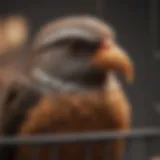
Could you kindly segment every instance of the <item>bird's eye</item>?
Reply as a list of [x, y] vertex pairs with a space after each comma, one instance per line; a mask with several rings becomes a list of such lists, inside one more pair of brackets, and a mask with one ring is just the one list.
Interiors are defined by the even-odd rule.
[[71, 43], [72, 53], [73, 55], [78, 56], [91, 56], [94, 52], [94, 50], [98, 47], [98, 43], [95, 43], [87, 42], [83, 40], [77, 40], [79, 41], [75, 41]]

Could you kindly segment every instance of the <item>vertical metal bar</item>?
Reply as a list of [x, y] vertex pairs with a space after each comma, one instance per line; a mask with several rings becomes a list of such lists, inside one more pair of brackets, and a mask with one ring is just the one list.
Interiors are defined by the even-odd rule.
[[[153, 99], [157, 102], [153, 102], [157, 104], [158, 104], [157, 99], [159, 98], [158, 93], [159, 93], [157, 84], [159, 83], [158, 80], [159, 78], [157, 74], [159, 68], [158, 66], [158, 62], [160, 59], [160, 52], [159, 43], [158, 41], [160, 40], [159, 37], [159, 28], [158, 24], [159, 20], [158, 18], [159, 18], [158, 12], [159, 8], [159, 3], [158, 5], [159, 0], [150, 0], [150, 31], [151, 45], [153, 60], [154, 58], [153, 64], [154, 68], [153, 73], [153, 81], [154, 79], [153, 88]], [[146, 146], [147, 144], [146, 150], [148, 158], [148, 160], [152, 158], [154, 150], [155, 150], [154, 145], [157, 142], [153, 139], [155, 138], [154, 137], [147, 139], [146, 140]], [[157, 110], [157, 106], [156, 104], [155, 110]]]
[[[128, 142], [130, 142], [129, 147], [130, 147], [129, 150], [129, 158], [130, 160], [134, 160], [136, 158], [140, 159], [140, 157], [136, 157], [134, 153], [135, 153], [133, 145], [135, 145], [135, 141], [137, 141], [133, 138]], [[143, 157], [144, 157], [144, 156], [143, 155]], [[128, 157], [127, 156], [127, 158], [128, 158]], [[143, 160], [144, 160], [144, 159], [143, 158]]]
[[32, 155], [31, 159], [34, 160], [39, 160], [40, 155], [40, 151], [39, 146], [35, 145], [30, 146], [32, 147], [32, 152], [31, 157]]
[[149, 157], [148, 150], [147, 141], [147, 137], [144, 137], [140, 139], [143, 141], [143, 142], [145, 146], [144, 151], [143, 149], [144, 153], [144, 158], [145, 160], [149, 160], [149, 159], [148, 155]]
[[91, 160], [92, 158], [92, 157], [91, 153], [92, 155], [91, 144], [87, 144], [89, 143], [85, 144], [84, 143], [85, 155], [85, 160]]
[[132, 140], [132, 144], [130, 146], [131, 151], [129, 156], [130, 160], [146, 160], [146, 146], [143, 138], [136, 138], [136, 140], [133, 136]]
[[58, 160], [59, 156], [59, 145], [58, 144], [54, 144], [52, 147], [51, 159], [49, 160]]
[[104, 160], [107, 160], [108, 159], [107, 154], [108, 150], [107, 152], [108, 147], [107, 142], [108, 142], [107, 140], [104, 144]]
[[152, 138], [151, 137], [147, 137], [145, 138], [146, 146], [146, 160], [149, 160], [151, 156], [150, 143], [151, 145]]
[[104, 0], [96, 0], [96, 11], [97, 15], [101, 18], [104, 18], [104, 7], [105, 3], [104, 5]]
[[129, 160], [127, 159], [131, 160], [132, 159], [131, 154], [132, 150], [131, 149], [132, 142], [133, 140], [132, 139], [128, 139], [127, 141], [126, 139], [125, 151], [124, 156], [124, 160]]
[[154, 51], [158, 49], [158, 36], [159, 38], [158, 31], [158, 0], [150, 0], [150, 29], [151, 43], [152, 51]]

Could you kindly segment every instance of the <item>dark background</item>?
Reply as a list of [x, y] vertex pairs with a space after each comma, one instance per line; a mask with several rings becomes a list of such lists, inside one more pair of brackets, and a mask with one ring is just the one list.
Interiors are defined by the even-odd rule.
[[[151, 126], [158, 126], [160, 123], [160, 87], [159, 83], [160, 78], [159, 74], [160, 64], [159, 62], [160, 58], [160, 52], [158, 56], [160, 42], [159, 39], [159, 32], [158, 30], [160, 27], [158, 19], [158, 9], [160, 6], [160, 2], [157, 0], [76, 0], [8, 0], [1, 0], [0, 5], [0, 14], [1, 16], [5, 15], [9, 13], [21, 13], [29, 19], [32, 26], [32, 33], [35, 33], [39, 26], [59, 16], [75, 14], [87, 14], [96, 15], [102, 18], [112, 24], [115, 28], [117, 32], [118, 39], [122, 46], [126, 48], [135, 62], [136, 72], [136, 79], [133, 86], [125, 87], [132, 105], [133, 109], [133, 126], [141, 128]], [[138, 143], [135, 142], [131, 144], [132, 152], [129, 148], [128, 154], [126, 154], [130, 156], [129, 159], [138, 160], [146, 160], [145, 153], [156, 155], [158, 154], [158, 147], [160, 149], [160, 142], [152, 140], [148, 145], [149, 147], [149, 152], [146, 146], [146, 143], [141, 140], [137, 140]]]

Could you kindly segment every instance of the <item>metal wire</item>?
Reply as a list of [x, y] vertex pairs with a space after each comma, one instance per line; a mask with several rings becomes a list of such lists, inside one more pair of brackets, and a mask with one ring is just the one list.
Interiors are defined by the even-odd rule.
[[68, 143], [74, 143], [81, 142], [79, 143], [90, 142], [96, 142], [114, 139], [124, 138], [126, 139], [130, 139], [135, 138], [133, 139], [148, 137], [160, 137], [160, 129], [152, 128], [148, 129], [137, 129], [132, 131], [110, 132], [106, 132], [90, 133], [86, 133], [68, 134], [57, 135], [51, 136], [52, 135], [40, 136], [32, 136], [14, 137], [15, 138], [11, 137], [1, 136], [0, 139], [0, 145], [20, 145], [24, 144], [29, 145], [51, 144], [57, 143], [55, 144]]
[[31, 159], [34, 160], [38, 160], [39, 158], [39, 147], [34, 145], [32, 147], [32, 152]]
[[58, 160], [59, 154], [59, 146], [56, 144], [54, 144], [52, 149], [51, 160]]
[[91, 149], [91, 145], [87, 143], [87, 144], [84, 145], [85, 149], [85, 160], [91, 160], [92, 159], [91, 154], [92, 154]]

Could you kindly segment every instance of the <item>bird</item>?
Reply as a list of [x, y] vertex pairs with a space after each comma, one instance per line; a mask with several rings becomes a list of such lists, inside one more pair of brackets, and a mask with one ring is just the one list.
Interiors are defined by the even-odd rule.
[[[48, 23], [41, 27], [37, 33], [32, 44], [31, 52], [26, 69], [26, 82], [23, 83], [18, 80], [9, 87], [3, 105], [3, 116], [2, 135], [19, 136], [50, 135], [76, 133], [82, 133], [108, 131], [130, 131], [132, 118], [131, 115], [131, 105], [120, 81], [117, 77], [115, 73], [121, 73], [129, 84], [133, 82], [134, 78], [134, 65], [126, 50], [117, 42], [115, 30], [110, 25], [96, 17], [85, 15], [79, 15], [75, 16], [68, 16], [59, 18]], [[84, 159], [83, 144], [63, 144], [59, 146], [59, 160], [71, 160], [75, 159], [80, 160]], [[125, 149], [125, 139], [116, 139], [107, 142], [107, 149], [106, 154], [107, 160], [122, 160]], [[0, 151], [1, 155], [9, 156], [7, 160], [27, 160], [31, 158], [31, 148], [24, 145], [13, 148], [11, 147]], [[104, 155], [103, 150], [104, 142], [92, 142], [92, 160], [104, 160]], [[40, 146], [39, 160], [49, 160], [50, 156], [55, 153], [50, 146]]]

